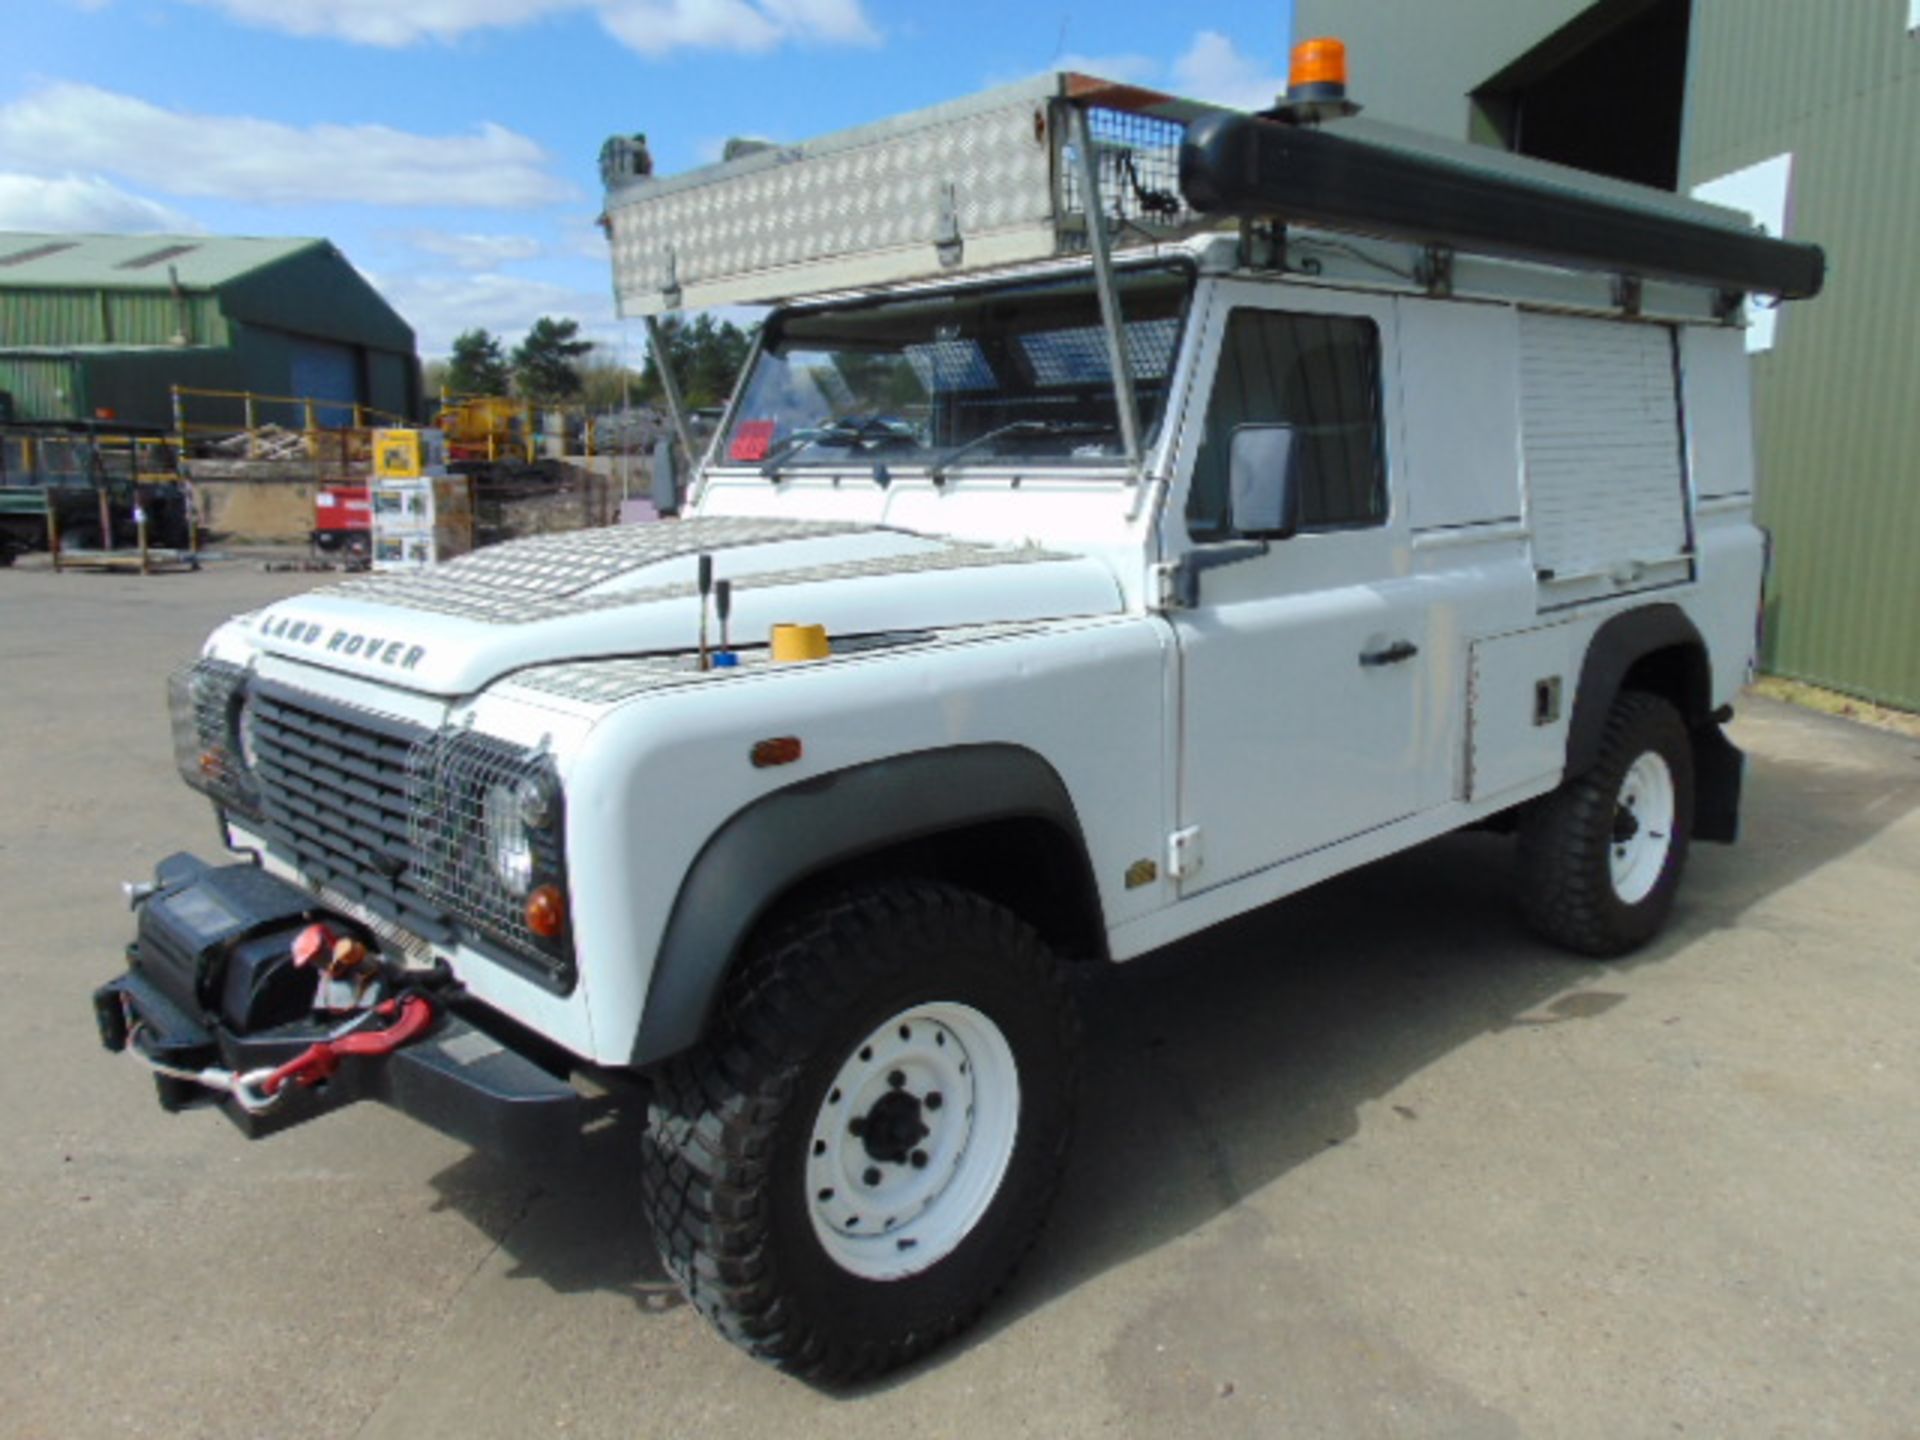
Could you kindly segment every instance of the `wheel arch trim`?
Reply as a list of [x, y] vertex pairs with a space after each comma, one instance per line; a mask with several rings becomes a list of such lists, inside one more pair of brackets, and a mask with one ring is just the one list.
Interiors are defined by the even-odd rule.
[[1589, 770], [1599, 756], [1608, 714], [1629, 673], [1638, 662], [1662, 651], [1677, 650], [1691, 653], [1685, 686], [1691, 693], [1673, 698], [1690, 730], [1707, 718], [1710, 707], [1706, 645], [1693, 621], [1677, 605], [1663, 603], [1640, 607], [1611, 617], [1596, 630], [1585, 652], [1568, 733], [1566, 775], [1570, 778]]
[[719, 827], [696, 855], [678, 889], [660, 943], [632, 1050], [633, 1065], [649, 1065], [698, 1043], [742, 945], [775, 903], [810, 877], [868, 856], [972, 827], [1010, 820], [1038, 820], [1058, 830], [1078, 858], [1085, 897], [1098, 911], [1100, 900], [1077, 811], [1058, 771], [1035, 751], [1013, 744], [979, 744], [918, 751], [808, 778], [751, 802]]
[[1744, 758], [1715, 722], [1725, 717], [1712, 711], [1710, 658], [1704, 640], [1691, 619], [1676, 604], [1662, 603], [1636, 608], [1611, 617], [1596, 630], [1586, 652], [1569, 727], [1565, 776], [1570, 779], [1586, 772], [1598, 759], [1608, 714], [1636, 665], [1667, 652], [1677, 656], [1678, 670], [1668, 675], [1668, 698], [1674, 702], [1689, 733], [1694, 764], [1695, 801], [1694, 838], [1723, 844], [1737, 841]]

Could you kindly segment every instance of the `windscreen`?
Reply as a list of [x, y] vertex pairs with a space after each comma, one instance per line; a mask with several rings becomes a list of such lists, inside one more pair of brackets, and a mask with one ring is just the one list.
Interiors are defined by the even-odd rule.
[[[1106, 339], [1091, 276], [1067, 278], [776, 316], [742, 394], [722, 450], [723, 463], [771, 466], [924, 465], [1023, 462], [1111, 464], [1124, 454]], [[1144, 444], [1152, 437], [1162, 413], [1192, 285], [1187, 267], [1125, 269], [1117, 278]]]

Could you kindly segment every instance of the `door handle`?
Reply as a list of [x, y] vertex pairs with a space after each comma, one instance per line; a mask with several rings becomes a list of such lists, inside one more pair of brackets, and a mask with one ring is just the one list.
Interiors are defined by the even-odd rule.
[[1394, 664], [1410, 659], [1418, 654], [1418, 646], [1409, 641], [1399, 640], [1382, 650], [1360, 653], [1359, 662], [1362, 667], [1371, 668]]

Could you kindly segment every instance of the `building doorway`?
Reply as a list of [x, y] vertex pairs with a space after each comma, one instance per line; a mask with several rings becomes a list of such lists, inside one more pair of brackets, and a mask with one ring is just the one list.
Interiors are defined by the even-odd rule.
[[1636, 182], [1674, 190], [1678, 184], [1692, 0], [1600, 0], [1472, 92], [1471, 138], [1510, 151]]

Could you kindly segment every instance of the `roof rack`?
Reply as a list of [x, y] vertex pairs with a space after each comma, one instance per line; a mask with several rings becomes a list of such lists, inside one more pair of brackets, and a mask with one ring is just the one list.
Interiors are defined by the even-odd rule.
[[[1561, 267], [1701, 285], [1734, 297], [1749, 292], [1804, 299], [1822, 288], [1825, 258], [1819, 247], [1768, 238], [1738, 212], [1480, 146], [1456, 144], [1362, 119], [1337, 119], [1321, 125], [1229, 111], [1077, 73], [1057, 72], [797, 145], [751, 147], [734, 159], [664, 179], [611, 166], [605, 215], [621, 314], [637, 317], [731, 303], [766, 303], [891, 283], [949, 277], [1097, 249], [1086, 223], [1086, 192], [1097, 194], [1111, 249], [1169, 241], [1237, 219], [1307, 225]], [[1094, 162], [1089, 176], [1074, 139], [1084, 121]]]

